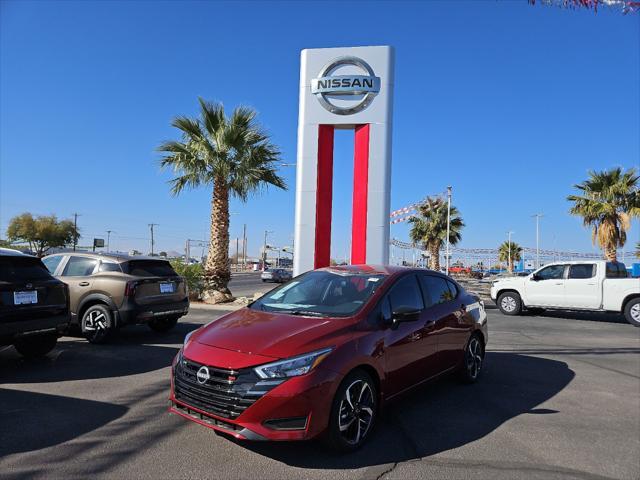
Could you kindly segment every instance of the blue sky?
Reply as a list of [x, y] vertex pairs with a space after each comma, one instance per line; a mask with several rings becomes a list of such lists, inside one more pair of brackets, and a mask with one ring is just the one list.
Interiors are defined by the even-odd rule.
[[[176, 114], [196, 114], [198, 96], [221, 101], [229, 108], [244, 103], [260, 111], [259, 118], [283, 152], [283, 162], [295, 162], [298, 101], [299, 53], [302, 48], [390, 44], [397, 49], [393, 144], [392, 210], [453, 186], [455, 202], [466, 222], [463, 247], [496, 247], [512, 229], [514, 242], [535, 246], [534, 212], [542, 212], [541, 247], [592, 252], [590, 233], [567, 210], [572, 185], [585, 179], [589, 169], [638, 166], [640, 157], [639, 16], [610, 11], [568, 10], [513, 0], [506, 2], [265, 2], [233, 3], [195, 2], [1, 2], [0, 29], [0, 228], [3, 234], [10, 217], [25, 211], [68, 218], [78, 211], [85, 244], [113, 229], [112, 248], [148, 250], [149, 223], [156, 223], [157, 250], [183, 250], [185, 238], [203, 239], [208, 233], [210, 191], [203, 189], [171, 198], [166, 182], [171, 173], [158, 170], [157, 144], [178, 137], [170, 122]], [[232, 202], [231, 237], [241, 236], [243, 222], [248, 226], [250, 254], [256, 254], [265, 229], [276, 231], [269, 240], [278, 245], [289, 244], [293, 233], [295, 168], [281, 169], [291, 188], [286, 192], [270, 190], [244, 204]], [[341, 259], [348, 246], [351, 185], [352, 139], [344, 132], [336, 139], [333, 256]], [[407, 239], [407, 226], [393, 226], [391, 236]], [[634, 240], [640, 237], [637, 221], [629, 235]]]

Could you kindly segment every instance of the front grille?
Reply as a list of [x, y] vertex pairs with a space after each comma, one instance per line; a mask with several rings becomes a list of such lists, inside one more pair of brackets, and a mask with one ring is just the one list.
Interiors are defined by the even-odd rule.
[[230, 370], [211, 366], [207, 366], [210, 378], [203, 383], [198, 383], [197, 372], [204, 365], [184, 358], [176, 366], [174, 370], [174, 393], [177, 400], [200, 410], [229, 419], [234, 419], [239, 416], [256, 401], [280, 382], [266, 382], [261, 380], [252, 369]]

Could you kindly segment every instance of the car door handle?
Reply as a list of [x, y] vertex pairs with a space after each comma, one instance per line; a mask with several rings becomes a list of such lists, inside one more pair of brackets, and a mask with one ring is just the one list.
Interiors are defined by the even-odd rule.
[[563, 283], [561, 282], [559, 283], [555, 283], [555, 285], [563, 285]]
[[81, 281], [78, 285], [83, 287], [91, 285], [89, 284], [91, 283], [84, 281], [82, 283]]

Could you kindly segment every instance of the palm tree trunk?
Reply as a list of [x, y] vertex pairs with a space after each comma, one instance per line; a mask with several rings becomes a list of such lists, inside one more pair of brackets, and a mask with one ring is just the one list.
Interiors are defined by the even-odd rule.
[[228, 287], [228, 283], [230, 279], [229, 256], [229, 189], [223, 178], [217, 177], [214, 181], [212, 196], [211, 207], [210, 241], [204, 271], [204, 286], [203, 299], [209, 303], [220, 303], [233, 299]]
[[617, 248], [613, 245], [609, 245], [604, 248], [605, 257], [608, 261], [613, 262], [617, 262]]
[[438, 242], [434, 242], [428, 245], [430, 256], [430, 265], [432, 270], [438, 271], [440, 270], [439, 253], [441, 244]]

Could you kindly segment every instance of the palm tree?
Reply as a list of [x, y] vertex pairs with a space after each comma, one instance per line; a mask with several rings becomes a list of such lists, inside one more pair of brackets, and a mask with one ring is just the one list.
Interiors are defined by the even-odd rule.
[[512, 241], [505, 241], [499, 246], [498, 253], [498, 257], [499, 261], [503, 262], [507, 262], [508, 266], [508, 270], [511, 274], [513, 271], [515, 262], [521, 261], [521, 253], [523, 249], [516, 243]]
[[625, 172], [619, 167], [607, 171], [598, 172], [594, 171], [589, 172], [590, 178], [583, 182], [574, 186], [580, 193], [576, 195], [570, 195], [566, 198], [574, 204], [570, 209], [570, 214], [582, 217], [584, 225], [592, 228], [592, 240], [602, 248], [606, 259], [613, 261], [617, 261], [617, 248], [625, 245], [632, 217], [640, 217], [640, 194], [638, 182], [639, 178], [634, 167]]
[[[446, 201], [438, 197], [429, 197], [417, 208], [418, 214], [408, 221], [412, 224], [410, 232], [410, 238], [414, 244], [421, 245], [430, 253], [430, 268], [434, 270], [440, 270], [439, 254], [442, 244], [446, 242], [447, 232], [447, 214], [448, 206]], [[461, 230], [465, 225], [456, 207], [451, 206], [451, 211], [449, 241], [451, 245], [456, 245], [461, 239]]]
[[635, 254], [634, 252], [634, 254], [636, 258], [640, 259], [640, 242], [639, 240], [636, 244]]
[[176, 117], [171, 124], [181, 131], [181, 140], [165, 142], [157, 148], [164, 155], [160, 162], [161, 168], [172, 168], [176, 175], [170, 182], [172, 195], [179, 195], [185, 188], [212, 187], [209, 248], [204, 268], [203, 297], [207, 302], [216, 303], [233, 299], [227, 285], [230, 279], [229, 254], [229, 197], [233, 196], [245, 202], [250, 194], [270, 185], [286, 190], [286, 183], [276, 172], [275, 162], [280, 161], [280, 152], [255, 121], [256, 111], [246, 107], [239, 107], [234, 110], [230, 118], [226, 117], [222, 104], [208, 102], [199, 97], [200, 114], [198, 118]]

